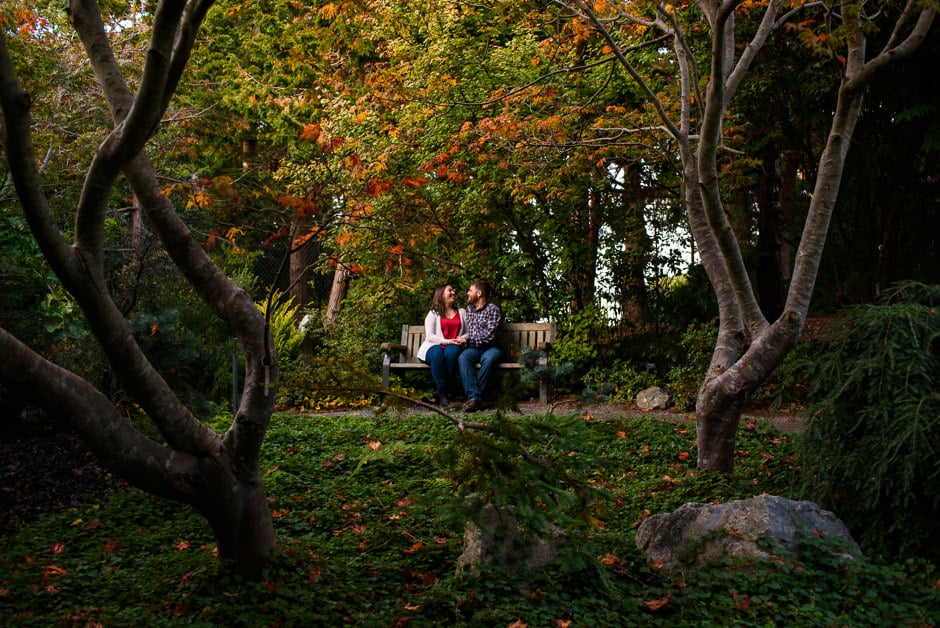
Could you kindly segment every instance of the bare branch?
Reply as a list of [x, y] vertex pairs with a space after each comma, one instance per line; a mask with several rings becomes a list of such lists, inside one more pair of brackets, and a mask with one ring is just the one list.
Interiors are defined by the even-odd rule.
[[[670, 118], [664, 106], [658, 97], [628, 59], [607, 28], [591, 9], [581, 0], [574, 0], [580, 10], [579, 16], [592, 23], [597, 31], [607, 42], [611, 47], [615, 56], [631, 77], [640, 87], [649, 102], [653, 105], [664, 125], [675, 138], [680, 139], [683, 135]], [[558, 5], [565, 6], [560, 0], [554, 0]]]
[[908, 57], [919, 48], [926, 36], [932, 24], [936, 14], [935, 5], [929, 4], [925, 6], [916, 0], [908, 0], [903, 13], [896, 23], [888, 42], [876, 57], [866, 62], [850, 76], [846, 86], [847, 89], [857, 89], [873, 80], [874, 76], [882, 71], [887, 67]]
[[380, 393], [385, 396], [405, 401], [411, 404], [428, 409], [442, 416], [452, 423], [457, 426], [459, 431], [463, 431], [467, 429], [472, 429], [484, 431], [493, 432], [493, 428], [487, 424], [483, 423], [463, 420], [444, 410], [439, 406], [413, 398], [391, 390], [384, 390]]

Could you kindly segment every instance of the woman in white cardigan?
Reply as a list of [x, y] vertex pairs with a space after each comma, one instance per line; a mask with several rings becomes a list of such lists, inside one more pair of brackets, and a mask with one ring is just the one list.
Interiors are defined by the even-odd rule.
[[456, 291], [450, 284], [436, 288], [434, 293], [430, 310], [425, 319], [425, 340], [419, 348], [417, 358], [430, 366], [432, 377], [435, 387], [435, 401], [443, 406], [449, 405], [448, 390], [450, 382], [454, 380], [458, 372], [458, 358], [463, 346], [456, 343], [455, 339], [466, 332], [465, 324], [466, 314], [465, 309], [456, 307]]

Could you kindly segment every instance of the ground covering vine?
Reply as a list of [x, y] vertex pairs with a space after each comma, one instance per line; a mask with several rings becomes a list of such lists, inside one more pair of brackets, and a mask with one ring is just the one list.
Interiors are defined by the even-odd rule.
[[[0, 559], [0, 616], [8, 626], [63, 625], [367, 625], [529, 626], [622, 625], [764, 625], [781, 621], [790, 625], [931, 625], [940, 620], [940, 582], [932, 564], [914, 561], [899, 565], [862, 561], [849, 567], [828, 560], [818, 541], [810, 539], [798, 557], [739, 568], [719, 564], [701, 571], [664, 573], [649, 566], [632, 544], [637, 524], [650, 514], [670, 510], [690, 501], [725, 501], [764, 493], [791, 495], [801, 474], [797, 438], [755, 421], [741, 428], [734, 474], [702, 474], [694, 469], [695, 424], [687, 420], [595, 419], [590, 416], [478, 417], [529, 439], [529, 457], [550, 469], [543, 478], [558, 482], [550, 489], [577, 498], [556, 500], [572, 516], [557, 518], [576, 548], [551, 567], [531, 572], [483, 568], [481, 577], [456, 576], [455, 563], [462, 549], [461, 491], [496, 491], [507, 476], [532, 479], [516, 448], [496, 448], [499, 431], [464, 435], [437, 415], [388, 412], [384, 414], [320, 416], [281, 414], [273, 419], [262, 465], [279, 541], [273, 561], [258, 583], [220, 576], [213, 541], [203, 522], [187, 508], [126, 488], [81, 508], [48, 516], [5, 539]], [[483, 469], [462, 477], [457, 471], [481, 455], [491, 456]], [[534, 515], [553, 515], [553, 508], [534, 508]], [[544, 487], [526, 485], [536, 498]]]

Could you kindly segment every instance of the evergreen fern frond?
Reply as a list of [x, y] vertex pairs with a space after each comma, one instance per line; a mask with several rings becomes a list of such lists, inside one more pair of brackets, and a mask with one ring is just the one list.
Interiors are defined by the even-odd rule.
[[836, 512], [846, 523], [867, 551], [895, 555], [940, 556], [934, 542], [940, 513], [940, 450], [940, 353], [938, 349], [940, 288], [907, 282], [887, 291], [880, 305], [859, 306], [846, 310], [844, 324], [837, 326], [839, 333], [807, 368], [815, 401], [804, 443], [807, 495]]

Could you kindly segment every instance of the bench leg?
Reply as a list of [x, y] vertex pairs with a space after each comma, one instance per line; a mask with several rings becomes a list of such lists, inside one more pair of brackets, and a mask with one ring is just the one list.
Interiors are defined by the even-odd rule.
[[[540, 404], [544, 405], [548, 405], [548, 385], [546, 381], [540, 379], [539, 384], [539, 400]], [[540, 357], [539, 362], [540, 366], [544, 366], [547, 365], [547, 357]]]

